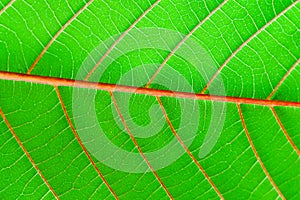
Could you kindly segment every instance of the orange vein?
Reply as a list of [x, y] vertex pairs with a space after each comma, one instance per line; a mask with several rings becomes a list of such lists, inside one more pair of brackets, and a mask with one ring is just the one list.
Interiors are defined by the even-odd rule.
[[71, 22], [75, 20], [79, 14], [80, 14], [95, 0], [91, 0], [86, 4], [73, 16], [68, 20], [54, 36], [48, 43], [36, 59], [27, 72], [27, 74], [30, 74], [31, 72], [35, 67], [39, 61], [52, 44], [58, 37], [67, 27], [67, 26], [71, 24]]
[[58, 195], [56, 193], [51, 186], [42, 173], [34, 161], [17, 135], [14, 131], [12, 127], [8, 121], [1, 108], [0, 110], [0, 114], [2, 117], [5, 123], [14, 137], [18, 143], [19, 145], [22, 149], [33, 166], [42, 179], [50, 190], [56, 199], [59, 199]]
[[98, 167], [96, 165], [92, 158], [83, 144], [75, 128], [72, 123], [65, 106], [59, 90], [57, 86], [54, 86], [55, 90], [61, 105], [65, 116], [68, 122], [69, 126], [70, 126], [75, 137], [86, 155], [91, 163], [93, 167], [94, 167], [98, 174], [106, 185], [107, 187], [115, 198], [116, 199], [118, 199], [118, 197], [109, 184], [103, 175], [100, 171]]
[[[271, 106], [270, 108], [277, 122], [284, 133], [287, 139], [291, 145], [294, 150], [295, 150], [298, 155], [300, 155], [299, 149], [297, 147], [287, 132], [282, 123], [274, 108], [274, 107]], [[282, 84], [295, 68], [299, 63], [300, 61], [300, 59], [298, 59], [287, 72], [282, 78], [271, 93], [267, 98], [267, 100], [271, 99], [275, 93], [276, 93], [278, 89]]]
[[164, 66], [168, 61], [175, 53], [184, 43], [199, 27], [203, 24], [215, 13], [226, 3], [227, 3], [228, 0], [226, 0], [224, 1], [210, 13], [201, 21], [183, 38], [169, 54], [164, 60], [161, 64], [157, 69], [146, 85], [147, 89], [153, 81], [162, 69]]
[[0, 14], [1, 16], [15, 1], [16, 0], [11, 0], [5, 7], [1, 9]]
[[283, 125], [281, 121], [274, 108], [275, 107], [270, 107], [271, 110], [278, 123], [280, 127], [284, 133], [287, 139], [290, 143], [292, 147], [296, 152], [298, 155], [299, 156], [300, 156], [300, 152], [299, 150], [289, 135]]
[[222, 195], [218, 189], [208, 175], [200, 164], [183, 142], [176, 132], [176, 131], [173, 126], [162, 103], [159, 97], [156, 97], [159, 104], [166, 120], [172, 132], [177, 139], [181, 145], [185, 150], [191, 158], [193, 161], [198, 167], [204, 176], [208, 181], [214, 189], [220, 198], [220, 199], [224, 199]]
[[126, 31], [121, 34], [119, 38], [115, 41], [100, 59], [88, 74], [85, 78], [84, 80], [87, 81], [90, 77], [100, 65], [103, 61], [115, 47], [128, 33], [137, 23], [141, 21], [141, 19], [151, 11], [161, 0], [157, 0], [154, 4], [149, 7], [145, 12], [130, 25]]
[[132, 86], [128, 86], [113, 84], [101, 83], [95, 82], [79, 81], [71, 79], [50, 77], [44, 76], [23, 74], [10, 72], [6, 72], [0, 71], [0, 79], [4, 80], [23, 81], [33, 83], [44, 84], [54, 86], [68, 86], [78, 88], [86, 88], [98, 90], [102, 90], [111, 92], [115, 91], [148, 95], [153, 96], [165, 96], [177, 98], [182, 98], [202, 100], [208, 101], [223, 102], [231, 103], [252, 104], [266, 106], [281, 106], [296, 107], [300, 107], [300, 102], [296, 102], [277, 100], [268, 100], [262, 99], [248, 98], [225, 96], [220, 96], [204, 94], [197, 94], [185, 92], [172, 91], [168, 90], [162, 90], [147, 88], [140, 88]]
[[240, 105], [241, 104], [237, 104], [237, 106], [240, 117], [242, 124], [243, 127], [248, 140], [252, 149], [254, 153], [256, 158], [264, 172], [267, 177], [277, 192], [282, 199], [286, 199], [285, 198], [273, 180], [263, 163], [253, 143], [249, 133], [246, 126], [245, 122]]
[[170, 193], [155, 170], [154, 169], [146, 157], [135, 139], [126, 123], [125, 119], [123, 117], [119, 108], [112, 92], [110, 92], [110, 95], [117, 111], [120, 118], [123, 124], [131, 139], [135, 145], [139, 152], [143, 158], [154, 175], [161, 185], [162, 187], [165, 191], [171, 200], [172, 199], [173, 199], [172, 195]]
[[296, 67], [299, 63], [300, 61], [300, 59], [298, 59], [293, 65], [282, 78], [276, 86], [271, 93], [267, 98], [267, 99], [271, 99], [275, 93], [276, 93], [278, 89], [286, 79]]
[[266, 24], [256, 32], [244, 42], [243, 41], [242, 45], [237, 48], [225, 61], [216, 72], [212, 77], [207, 84], [203, 89], [201, 92], [201, 94], [204, 94], [208, 88], [219, 74], [221, 71], [235, 55], [239, 52], [240, 52], [243, 47], [244, 47], [251, 41], [259, 34], [263, 31], [270, 25], [280, 17], [283, 15], [290, 9], [297, 4], [300, 0], [298, 0], [296, 1], [286, 8], [280, 13], [272, 19]]

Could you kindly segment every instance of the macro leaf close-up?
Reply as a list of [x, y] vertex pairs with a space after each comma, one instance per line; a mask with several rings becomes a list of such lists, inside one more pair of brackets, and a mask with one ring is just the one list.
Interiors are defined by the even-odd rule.
[[0, 0], [0, 199], [177, 199], [300, 199], [300, 0], [73, 0], [39, 0]]

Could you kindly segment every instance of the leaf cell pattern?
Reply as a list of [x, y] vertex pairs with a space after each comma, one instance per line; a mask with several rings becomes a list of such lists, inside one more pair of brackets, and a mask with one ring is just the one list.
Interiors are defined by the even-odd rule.
[[[236, 199], [265, 199], [298, 199], [300, 195], [300, 153], [299, 115], [300, 99], [299, 87], [300, 35], [299, 27], [300, 5], [299, 0], [282, 1], [224, 1], [218, 0], [206, 1], [190, 0], [104, 1], [98, 0], [82, 1], [32, 1], [6, 0], [0, 2], [0, 135], [1, 174], [0, 199], [72, 199]], [[80, 130], [93, 130], [95, 124], [99, 124], [109, 139], [119, 148], [141, 156], [138, 165], [149, 169], [143, 173], [131, 173], [115, 169], [98, 160], [87, 147], [88, 143], [80, 137]], [[166, 49], [152, 48], [143, 48], [122, 52], [128, 41], [148, 40], [141, 30], [150, 28], [160, 30], [168, 30], [178, 33], [174, 38], [165, 38], [157, 34], [157, 41], [164, 41]], [[95, 94], [94, 102], [97, 118], [95, 122], [86, 121], [86, 126], [78, 126], [75, 121], [88, 119], [91, 110], [87, 109], [81, 116], [74, 115], [72, 94], [76, 90]], [[182, 155], [177, 160], [158, 170], [147, 155], [171, 142], [175, 138]], [[187, 144], [180, 132], [194, 126], [193, 122], [188, 122], [182, 127], [182, 101], [200, 109], [195, 138], [190, 138], [192, 144]], [[200, 158], [209, 128], [223, 124], [219, 137], [209, 154]], [[145, 127], [149, 124], [155, 130], [154, 117], [163, 123], [156, 135], [145, 139], [136, 135], [132, 123]], [[118, 96], [130, 94], [129, 110], [131, 118], [129, 119]], [[203, 61], [203, 55], [188, 45], [194, 41], [205, 50], [212, 62]], [[132, 77], [127, 84], [120, 84], [119, 79], [139, 68], [144, 72]], [[195, 56], [197, 62], [203, 63], [198, 69], [181, 55], [180, 51]], [[180, 86], [181, 82], [170, 70], [176, 71], [190, 84], [192, 91]], [[156, 80], [164, 80], [170, 87], [175, 85], [176, 91], [157, 84]], [[226, 107], [217, 116], [212, 112], [217, 106]], [[142, 76], [148, 81], [141, 85], [137, 84]], [[90, 61], [89, 66], [82, 66], [88, 57]], [[83, 69], [85, 74], [79, 79], [77, 75]], [[111, 155], [122, 165], [122, 160], [118, 160], [118, 155]], [[137, 37], [133, 34], [136, 30], [142, 33]], [[99, 153], [105, 149], [105, 145], [99, 147]], [[225, 92], [217, 89], [223, 87]]]

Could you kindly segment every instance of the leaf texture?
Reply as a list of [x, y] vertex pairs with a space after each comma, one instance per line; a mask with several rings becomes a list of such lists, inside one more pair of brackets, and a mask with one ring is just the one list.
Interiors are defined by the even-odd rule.
[[0, 142], [1, 168], [0, 199], [217, 199], [300, 199], [300, 136], [299, 132], [300, 102], [299, 82], [300, 34], [299, 28], [300, 8], [299, 0], [233, 1], [210, 0], [106, 1], [97, 0], [83, 1], [33, 1], [9, 0], [0, 2]]

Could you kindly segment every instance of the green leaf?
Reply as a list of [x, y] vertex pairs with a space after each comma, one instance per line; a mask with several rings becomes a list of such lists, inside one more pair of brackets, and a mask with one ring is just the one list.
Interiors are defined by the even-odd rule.
[[188, 0], [112, 1], [32, 1], [8, 0], [0, 2], [0, 160], [0, 199], [206, 199], [300, 199], [300, 136], [299, 132], [300, 102], [299, 82], [300, 52], [300, 5], [299, 0], [257, 1]]

